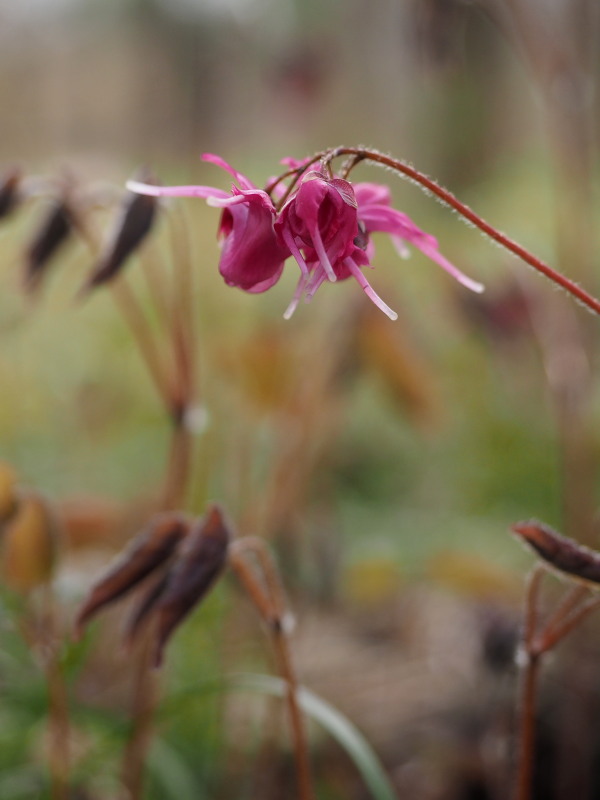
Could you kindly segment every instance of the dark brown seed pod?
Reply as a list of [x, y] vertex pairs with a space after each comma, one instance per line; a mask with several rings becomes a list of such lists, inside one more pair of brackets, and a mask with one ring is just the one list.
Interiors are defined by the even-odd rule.
[[156, 607], [157, 619], [156, 647], [154, 657], [154, 664], [157, 668], [162, 664], [164, 648], [168, 640], [176, 628], [200, 600], [205, 596], [224, 567], [231, 537], [229, 528], [219, 507], [211, 506], [204, 517], [200, 519], [191, 531], [182, 547], [177, 560], [170, 571], [168, 583]]
[[[103, 249], [96, 267], [81, 292], [85, 293], [95, 287], [105, 284], [114, 278], [124, 266], [127, 260], [139, 247], [152, 229], [156, 214], [157, 201], [155, 197], [128, 192], [125, 197], [123, 204], [113, 229]], [[152, 182], [148, 177], [144, 176], [145, 183]]]
[[126, 647], [130, 647], [137, 637], [140, 631], [151, 614], [155, 610], [160, 599], [169, 581], [169, 572], [166, 572], [158, 578], [142, 596], [127, 621], [123, 636], [123, 640]]
[[6, 172], [0, 180], [0, 219], [7, 217], [15, 208], [18, 204], [20, 199], [19, 191], [22, 175], [21, 171], [17, 168], [13, 168]]
[[551, 567], [574, 578], [587, 583], [600, 584], [600, 554], [560, 534], [547, 525], [536, 520], [531, 520], [517, 523], [510, 528], [545, 561]]
[[127, 548], [94, 586], [79, 612], [75, 624], [75, 636], [80, 636], [89, 620], [102, 608], [123, 596], [136, 586], [147, 576], [170, 558], [181, 541], [188, 534], [189, 522], [183, 515], [176, 513], [166, 513], [154, 517], [146, 528], [139, 535], [135, 537]]
[[64, 200], [54, 200], [50, 209], [44, 216], [27, 250], [25, 266], [24, 286], [27, 291], [32, 291], [37, 288], [50, 261], [56, 253], [67, 240], [74, 229], [74, 219], [71, 209]]

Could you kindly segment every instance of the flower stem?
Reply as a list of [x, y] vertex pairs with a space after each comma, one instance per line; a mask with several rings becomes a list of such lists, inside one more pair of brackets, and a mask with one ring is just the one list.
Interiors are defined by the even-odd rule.
[[541, 581], [546, 571], [542, 565], [536, 565], [530, 574], [528, 581], [525, 602], [525, 619], [522, 640], [522, 655], [523, 661], [519, 702], [519, 743], [518, 762], [514, 800], [530, 800], [532, 793], [533, 767], [535, 750], [535, 706], [540, 665], [542, 655], [534, 646], [535, 632], [538, 614], [538, 598]]
[[[286, 614], [284, 594], [275, 564], [263, 541], [257, 537], [246, 537], [237, 541], [230, 549], [230, 564], [268, 626], [275, 649], [280, 673], [287, 685], [286, 698], [294, 747], [298, 785], [299, 800], [316, 800], [312, 781], [305, 730], [297, 695], [298, 691], [298, 683], [293, 664], [286, 626]], [[258, 560], [264, 581], [264, 588], [259, 582], [254, 572], [245, 561], [243, 553], [247, 550], [251, 551]]]
[[340, 147], [332, 150], [323, 156], [324, 164], [341, 156], [353, 156], [359, 160], [367, 160], [396, 171], [436, 197], [443, 203], [451, 208], [493, 240], [528, 264], [575, 297], [595, 313], [600, 314], [600, 301], [591, 295], [567, 277], [558, 272], [517, 243], [496, 229], [454, 196], [453, 194], [407, 163], [374, 151], [365, 149]]

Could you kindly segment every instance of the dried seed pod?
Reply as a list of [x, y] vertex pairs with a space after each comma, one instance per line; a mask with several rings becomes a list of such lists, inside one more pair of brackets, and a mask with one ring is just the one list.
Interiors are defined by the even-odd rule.
[[58, 549], [58, 523], [46, 500], [36, 493], [29, 492], [20, 496], [17, 511], [5, 525], [2, 538], [2, 555], [4, 579], [11, 588], [25, 593], [47, 582], [51, 579]]
[[0, 219], [7, 217], [19, 203], [19, 191], [22, 175], [21, 171], [17, 168], [13, 168], [6, 172], [0, 181]]
[[531, 520], [517, 523], [510, 528], [549, 565], [556, 570], [565, 573], [574, 578], [589, 583], [600, 584], [600, 554], [560, 534], [545, 524], [535, 520]]
[[74, 228], [74, 219], [73, 212], [64, 199], [59, 199], [54, 201], [49, 211], [44, 216], [27, 250], [26, 257], [24, 284], [26, 291], [34, 291], [39, 284], [49, 262], [59, 249], [68, 239]]
[[75, 631], [77, 636], [81, 635], [84, 627], [99, 610], [123, 596], [136, 586], [147, 576], [170, 558], [181, 541], [188, 534], [189, 522], [183, 515], [176, 513], [166, 513], [153, 518], [145, 529], [133, 539], [129, 546], [94, 586], [79, 612], [75, 624]]
[[[84, 292], [108, 282], [114, 278], [120, 271], [129, 257], [137, 250], [151, 230], [156, 216], [157, 201], [155, 197], [128, 192], [125, 197], [121, 210], [106, 244], [103, 248], [98, 264], [82, 290]], [[144, 181], [148, 183], [148, 176]]]
[[143, 595], [127, 621], [124, 632], [123, 639], [126, 647], [131, 646], [151, 613], [156, 607], [169, 581], [169, 572], [167, 571], [157, 579], [147, 591]]
[[18, 500], [16, 489], [17, 481], [16, 475], [10, 465], [4, 462], [0, 462], [0, 527], [11, 518], [17, 508]]
[[229, 528], [219, 507], [211, 506], [205, 516], [199, 520], [190, 533], [181, 549], [179, 556], [169, 573], [169, 579], [156, 607], [157, 619], [157, 636], [154, 663], [156, 667], [161, 665], [165, 645], [175, 629], [209, 590], [224, 567], [231, 537]]

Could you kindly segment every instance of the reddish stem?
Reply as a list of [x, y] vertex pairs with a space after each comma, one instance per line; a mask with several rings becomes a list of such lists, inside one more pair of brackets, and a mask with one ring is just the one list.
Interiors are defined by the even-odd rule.
[[535, 746], [535, 706], [541, 654], [534, 646], [535, 632], [538, 614], [538, 598], [541, 581], [545, 573], [545, 568], [538, 564], [530, 574], [527, 586], [525, 605], [525, 619], [522, 640], [522, 654], [523, 662], [519, 703], [519, 743], [518, 764], [514, 798], [518, 800], [530, 800], [532, 792], [533, 769]]
[[377, 152], [360, 148], [351, 148], [341, 147], [330, 151], [322, 156], [325, 164], [341, 156], [353, 156], [360, 160], [368, 160], [393, 170], [413, 181], [425, 190], [430, 192], [442, 202], [454, 210], [488, 236], [571, 294], [596, 313], [600, 315], [600, 302], [571, 280], [558, 272], [517, 243], [496, 229], [454, 196], [453, 194], [413, 167], [406, 163]]

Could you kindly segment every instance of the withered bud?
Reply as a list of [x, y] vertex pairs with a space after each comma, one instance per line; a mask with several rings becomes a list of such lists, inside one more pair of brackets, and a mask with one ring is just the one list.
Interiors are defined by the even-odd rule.
[[68, 239], [74, 228], [74, 219], [72, 211], [64, 200], [54, 200], [49, 210], [45, 214], [31, 241], [26, 254], [24, 284], [26, 291], [32, 291], [37, 288], [49, 262], [59, 249]]
[[[129, 192], [125, 196], [120, 212], [100, 256], [98, 264], [82, 290], [84, 293], [113, 279], [120, 271], [128, 259], [139, 247], [152, 229], [156, 214], [157, 201], [155, 197]], [[147, 183], [153, 180], [145, 174], [142, 179]]]
[[26, 593], [48, 582], [52, 577], [59, 541], [59, 531], [57, 519], [48, 502], [37, 493], [28, 492], [21, 495], [16, 511], [3, 528], [2, 543], [2, 564], [5, 583], [15, 590]]
[[123, 640], [126, 647], [131, 646], [151, 613], [155, 609], [169, 582], [169, 573], [167, 569], [158, 579], [154, 581], [150, 587], [142, 596], [127, 621], [123, 636]]
[[159, 667], [162, 663], [164, 648], [168, 640], [176, 628], [200, 600], [205, 596], [224, 567], [231, 537], [229, 528], [219, 507], [215, 505], [210, 507], [205, 516], [197, 522], [184, 543], [177, 559], [169, 573], [168, 583], [156, 606], [157, 619], [156, 647], [154, 657], [154, 666]]
[[20, 198], [19, 189], [22, 176], [21, 171], [17, 168], [13, 168], [6, 172], [0, 180], [0, 219], [7, 217], [14, 209], [18, 205]]
[[86, 624], [102, 608], [125, 595], [156, 569], [170, 558], [181, 541], [188, 534], [189, 526], [188, 520], [182, 515], [177, 513], [166, 513], [154, 517], [146, 528], [140, 532], [92, 588], [87, 599], [78, 613], [75, 624], [75, 634], [80, 637]]
[[579, 580], [596, 584], [600, 584], [600, 554], [560, 534], [545, 524], [535, 520], [531, 520], [517, 523], [510, 528], [545, 561], [551, 567]]

